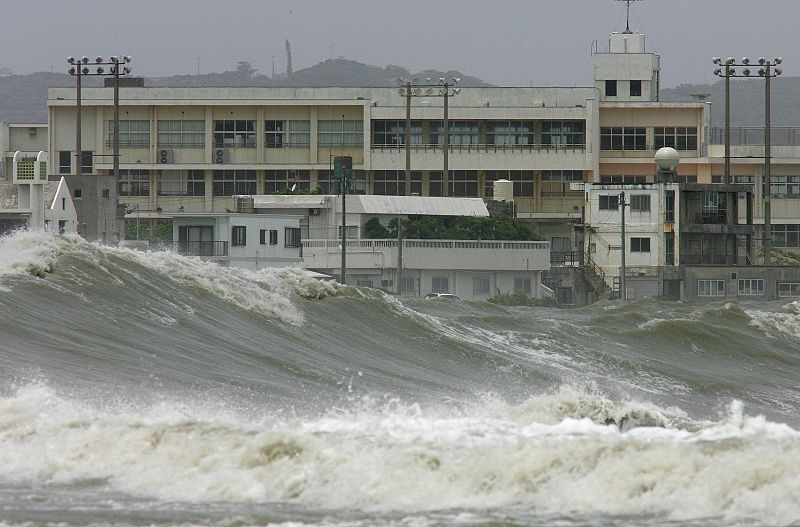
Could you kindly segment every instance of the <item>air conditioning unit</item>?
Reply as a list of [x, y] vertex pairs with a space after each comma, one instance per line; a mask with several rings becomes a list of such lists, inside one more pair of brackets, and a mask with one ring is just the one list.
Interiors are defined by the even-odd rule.
[[228, 149], [216, 149], [214, 152], [214, 163], [219, 164], [224, 164], [230, 162], [230, 153]]
[[173, 151], [168, 149], [161, 149], [158, 153], [158, 164], [171, 164], [174, 162], [173, 157]]
[[309, 210], [309, 214], [312, 216], [319, 216], [321, 211], [319, 208], [312, 208]]
[[234, 196], [234, 201], [235, 209], [237, 213], [248, 213], [252, 214], [254, 211], [254, 200], [252, 196], [242, 195]]

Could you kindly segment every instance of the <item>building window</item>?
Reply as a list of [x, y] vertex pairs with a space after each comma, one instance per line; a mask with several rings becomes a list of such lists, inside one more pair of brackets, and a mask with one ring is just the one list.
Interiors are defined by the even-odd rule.
[[531, 279], [527, 277], [518, 277], [514, 279], [514, 289], [515, 293], [522, 293], [529, 296], [531, 295]]
[[630, 248], [631, 252], [650, 252], [650, 237], [631, 237]]
[[633, 212], [649, 212], [651, 208], [651, 199], [650, 195], [640, 194], [633, 194], [630, 198], [630, 210]]
[[585, 125], [584, 121], [542, 121], [542, 144], [550, 146], [578, 146], [583, 147], [585, 144]]
[[605, 80], [605, 92], [606, 96], [610, 97], [617, 96], [617, 80]]
[[205, 148], [205, 121], [201, 120], [159, 120], [157, 123], [157, 142], [159, 148]]
[[612, 195], [599, 195], [599, 210], [613, 210], [615, 211], [619, 209], [619, 195], [616, 194]]
[[213, 135], [215, 148], [256, 148], [256, 122], [253, 120], [216, 120], [214, 123], [214, 131]]
[[310, 121], [306, 120], [267, 120], [265, 123], [265, 148], [308, 148], [310, 145]]
[[800, 297], [800, 283], [796, 282], [784, 282], [778, 284], [778, 296], [782, 298], [791, 297]]
[[285, 227], [285, 248], [296, 248], [301, 247], [301, 229], [297, 228]]
[[682, 183], [696, 183], [697, 181], [697, 176], [686, 176], [676, 175], [675, 178], [675, 182]]
[[570, 188], [570, 183], [583, 181], [583, 175], [582, 171], [576, 170], [549, 170], [541, 172], [542, 190], [542, 197], [576, 197], [580, 195], [581, 191], [572, 191]]
[[671, 147], [677, 150], [697, 150], [697, 127], [656, 127], [654, 130], [654, 147], [657, 149], [664, 147]]
[[91, 174], [93, 170], [93, 151], [82, 151], [81, 160], [81, 174]]
[[159, 176], [158, 183], [158, 196], [205, 196], [205, 175], [203, 170], [189, 170], [187, 171], [162, 171]]
[[441, 276], [433, 276], [432, 279], [432, 289], [431, 287], [433, 293], [449, 293], [449, 277]]
[[698, 280], [698, 297], [725, 297], [725, 285], [724, 280]]
[[[373, 138], [372, 145], [385, 146], [398, 146], [405, 145], [405, 121], [390, 121], [376, 120], [372, 122]], [[422, 121], [411, 121], [411, 145], [421, 145], [423, 142]]]
[[119, 196], [129, 196], [145, 197], [150, 195], [150, 175], [149, 171], [143, 170], [120, 170], [120, 178], [118, 184]]
[[266, 245], [267, 230], [263, 229], [262, 228], [259, 232], [259, 244], [262, 245]]
[[[147, 120], [119, 120], [119, 148], [150, 148], [150, 122]], [[107, 123], [108, 136], [106, 147], [113, 147], [114, 143], [114, 121], [110, 119]]]
[[103, 188], [101, 192], [101, 197], [105, 199], [109, 199], [110, 197], [110, 189], [106, 188]]
[[430, 171], [429, 174], [429, 196], [434, 197], [439, 197], [443, 196], [443, 176], [441, 171]]
[[278, 231], [276, 230], [270, 230], [269, 233], [269, 244], [272, 245], [277, 245], [278, 243]]
[[601, 150], [610, 151], [639, 151], [647, 149], [646, 140], [646, 129], [643, 127], [602, 127], [600, 139], [601, 141]]
[[770, 185], [772, 197], [784, 199], [800, 199], [800, 176], [772, 176]]
[[477, 171], [457, 170], [455, 171], [450, 171], [450, 180], [449, 184], [450, 190], [450, 196], [457, 197], [478, 197], [478, 178]]
[[621, 184], [642, 184], [647, 183], [647, 176], [641, 175], [601, 175], [600, 180], [601, 183]]
[[[449, 121], [449, 145], [478, 145], [478, 125], [477, 121]], [[430, 144], [443, 145], [444, 130], [443, 127], [443, 121], [434, 121], [430, 123]]]
[[251, 170], [215, 170], [213, 173], [213, 196], [253, 195], [256, 194], [256, 178], [255, 171]]
[[764, 295], [764, 279], [738, 279], [738, 295], [745, 296], [751, 296]]
[[513, 182], [513, 191], [515, 197], [534, 197], [534, 183], [535, 177], [533, 171], [486, 171], [485, 178], [484, 197], [493, 197], [494, 181], [501, 179], [506, 179]]
[[502, 146], [511, 145], [532, 145], [534, 142], [534, 127], [532, 121], [488, 121], [486, 124], [486, 143], [489, 145], [498, 145]]
[[[318, 170], [318, 180], [317, 185], [321, 193], [326, 194], [341, 194], [338, 181], [331, 179], [332, 170]], [[351, 184], [348, 190], [348, 194], [367, 194], [367, 182], [366, 171], [362, 170], [353, 170]]]
[[265, 171], [265, 193], [270, 194], [299, 191], [310, 191], [310, 170], [285, 169], [287, 170], [269, 170]]
[[642, 95], [642, 80], [630, 80], [630, 97], [638, 97]]
[[73, 189], [73, 199], [78, 200], [78, 199], [82, 199], [82, 189], [78, 188], [74, 188], [76, 189]]
[[[359, 227], [355, 225], [346, 225], [346, 236], [348, 240], [357, 239], [358, 235]], [[337, 234], [338, 239], [341, 239], [342, 235], [342, 226], [339, 224]]]
[[320, 120], [318, 123], [318, 145], [320, 148], [327, 147], [358, 147], [363, 146], [363, 121], [359, 120]]
[[780, 248], [795, 248], [800, 247], [800, 225], [796, 224], [772, 224], [772, 246]]
[[[406, 195], [405, 178], [405, 171], [390, 171], [373, 171], [373, 193], [379, 195], [397, 195], [399, 196]], [[422, 189], [422, 173], [418, 171], [411, 171], [411, 194], [421, 195]]]
[[401, 292], [411, 293], [415, 293], [417, 291], [416, 284], [416, 279], [413, 277], [402, 276], [400, 280], [400, 284]]
[[373, 284], [374, 284], [372, 280], [356, 280], [356, 286], [360, 287], [364, 287], [373, 288]]
[[231, 246], [246, 246], [246, 226], [232, 226], [231, 239]]
[[490, 277], [486, 276], [474, 276], [473, 279], [473, 295], [488, 295], [490, 292]]
[[71, 174], [71, 163], [72, 151], [59, 151], [59, 174]]

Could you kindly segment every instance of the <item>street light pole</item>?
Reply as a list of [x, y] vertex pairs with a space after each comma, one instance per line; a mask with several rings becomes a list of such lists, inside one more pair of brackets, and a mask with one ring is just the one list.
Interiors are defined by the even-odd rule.
[[620, 281], [620, 296], [621, 300], [626, 301], [627, 299], [626, 282], [626, 240], [625, 217], [625, 192], [623, 191], [618, 196], [620, 212], [621, 212], [621, 258]]
[[440, 77], [438, 85], [431, 83], [431, 78], [426, 78], [426, 84], [418, 84], [417, 78], [412, 81], [397, 79], [400, 86], [399, 95], [406, 97], [406, 127], [405, 131], [406, 165], [406, 193], [410, 195], [411, 175], [411, 155], [410, 151], [411, 125], [410, 111], [411, 107], [411, 97], [443, 97], [443, 135], [443, 196], [447, 196], [449, 189], [448, 159], [449, 149], [449, 109], [448, 98], [460, 93], [460, 88], [453, 88], [454, 85], [460, 82], [460, 78], [453, 78], [449, 80], [444, 77]]
[[[770, 61], [762, 57], [758, 59], [759, 68], [757, 72], [758, 76], [765, 78], [765, 113], [763, 190], [762, 195], [764, 211], [764, 218], [762, 243], [764, 254], [764, 265], [770, 265], [771, 261], [772, 236], [771, 231], [771, 78], [782, 75], [782, 69], [774, 66], [782, 64], [783, 60], [779, 56]], [[714, 57], [713, 61], [718, 67], [713, 70], [714, 74], [721, 77], [725, 77], [725, 143], [725, 173], [726, 183], [730, 183], [730, 98], [729, 83], [731, 77], [752, 77], [750, 60], [746, 57], [742, 58], [739, 64], [732, 56], [724, 60], [718, 57]], [[735, 67], [743, 67], [741, 74], [737, 74]]]

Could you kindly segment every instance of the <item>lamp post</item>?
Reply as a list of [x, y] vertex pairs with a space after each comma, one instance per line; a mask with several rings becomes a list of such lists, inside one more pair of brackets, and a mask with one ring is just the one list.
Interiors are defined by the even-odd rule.
[[408, 80], [400, 78], [398, 82], [401, 87], [398, 91], [400, 95], [406, 97], [405, 150], [406, 157], [405, 176], [406, 193], [410, 195], [411, 181], [411, 97], [443, 97], [443, 196], [447, 196], [449, 189], [449, 170], [448, 166], [449, 140], [448, 102], [449, 98], [460, 93], [460, 88], [453, 87], [460, 82], [460, 78], [452, 78], [440, 77], [437, 84], [432, 83], [432, 78], [428, 77], [425, 84], [420, 84], [418, 79]]
[[[761, 56], [758, 60], [757, 76], [765, 78], [765, 111], [763, 197], [764, 213], [763, 239], [764, 265], [770, 265], [771, 261], [771, 120], [771, 78], [782, 75], [782, 69], [777, 66], [783, 63], [782, 57], [776, 57], [771, 61]], [[738, 64], [734, 58], [730, 57], [724, 60], [714, 56], [713, 63], [718, 66], [712, 71], [716, 75], [725, 79], [725, 184], [730, 183], [730, 94], [729, 83], [731, 77], [752, 77], [752, 73], [750, 59], [744, 56]], [[737, 73], [736, 67], [743, 68], [741, 73]]]
[[68, 57], [67, 62], [71, 65], [68, 71], [69, 74], [75, 76], [77, 89], [76, 102], [76, 149], [77, 165], [75, 174], [80, 175], [82, 171], [81, 126], [81, 78], [85, 76], [110, 76], [114, 78], [114, 103], [113, 146], [114, 150], [113, 159], [113, 171], [115, 178], [119, 179], [119, 78], [131, 73], [131, 69], [128, 65], [132, 59], [126, 55], [121, 57], [111, 56], [107, 61], [98, 55], [92, 64], [86, 55], [79, 59]]

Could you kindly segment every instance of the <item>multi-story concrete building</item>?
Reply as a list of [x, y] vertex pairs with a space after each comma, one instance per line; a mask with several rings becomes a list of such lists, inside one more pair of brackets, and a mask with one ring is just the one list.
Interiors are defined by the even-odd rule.
[[13, 168], [13, 157], [17, 151], [22, 152], [23, 156], [34, 157], [41, 151], [47, 152], [49, 148], [48, 141], [48, 127], [46, 123], [10, 123], [0, 122], [0, 156], [2, 160], [0, 171], [1, 179], [10, 180]]
[[[661, 146], [672, 146], [681, 153], [678, 181], [721, 184], [724, 162], [718, 131], [709, 127], [709, 101], [669, 102], [660, 99], [660, 57], [646, 50], [644, 35], [633, 33], [612, 33], [607, 50], [593, 54], [594, 84], [586, 87], [464, 88], [449, 100], [449, 172], [443, 175], [443, 98], [413, 97], [411, 111], [411, 182], [405, 184], [405, 99], [396, 88], [273, 88], [121, 87], [121, 181], [105, 180], [96, 189], [97, 199], [88, 199], [80, 181], [71, 182], [78, 207], [89, 202], [86, 213], [100, 211], [84, 228], [85, 235], [114, 241], [106, 230], [112, 216], [126, 212], [129, 220], [165, 221], [175, 211], [222, 212], [233, 209], [232, 195], [281, 193], [290, 190], [331, 192], [331, 158], [340, 154], [353, 157], [357, 192], [371, 194], [491, 197], [493, 181], [502, 178], [513, 180], [517, 217], [531, 221], [555, 251], [575, 248], [568, 222], [581, 217], [582, 193], [570, 189], [570, 183], [581, 181], [616, 184], [653, 182], [655, 176], [654, 153]], [[795, 212], [800, 194], [800, 138], [789, 131], [773, 133], [773, 222], [776, 226], [774, 247], [800, 248], [800, 216]], [[112, 88], [83, 88], [83, 173], [106, 176], [112, 169]], [[75, 142], [75, 89], [55, 87], [49, 91], [49, 150], [55, 175], [76, 173], [72, 152]], [[760, 179], [763, 173], [763, 146], [744, 144], [733, 146], [735, 182], [755, 184], [754, 224], [764, 223]], [[764, 135], [750, 132], [742, 144]]]

